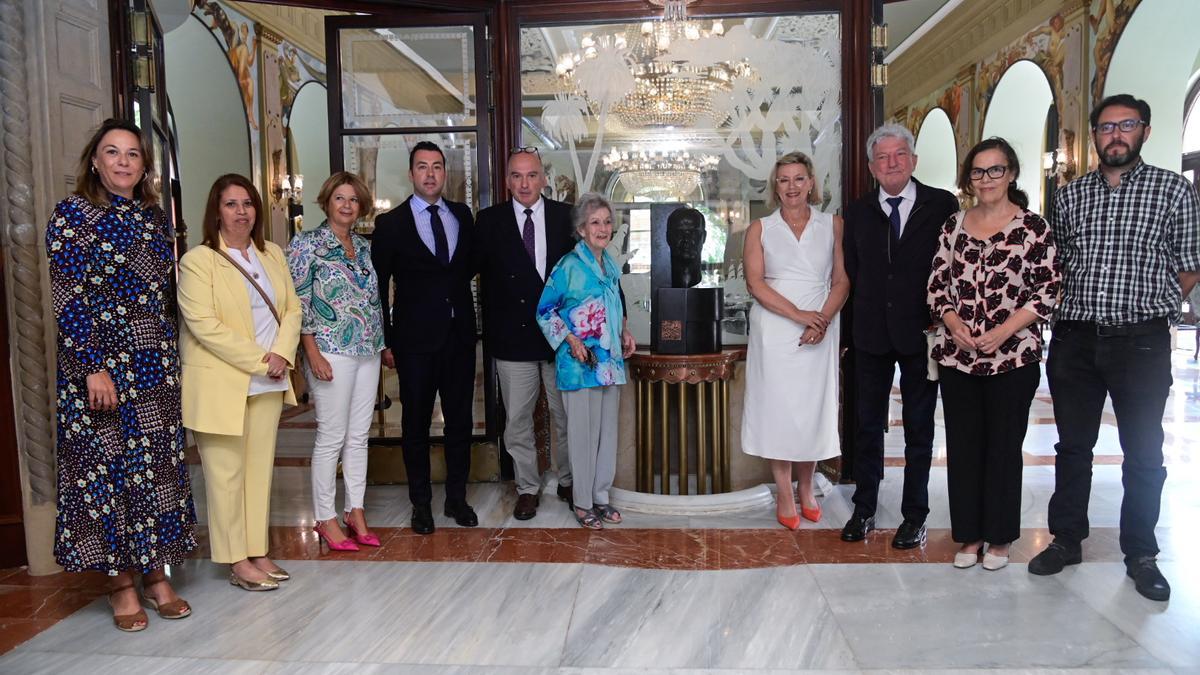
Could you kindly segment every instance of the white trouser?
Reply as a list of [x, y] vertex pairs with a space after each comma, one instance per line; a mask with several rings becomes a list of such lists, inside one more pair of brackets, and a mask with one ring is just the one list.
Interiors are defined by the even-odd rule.
[[550, 416], [555, 467], [560, 485], [570, 485], [572, 481], [568, 450], [567, 419], [562, 397], [557, 387], [555, 363], [551, 362], [522, 362], [496, 359], [497, 373], [506, 415], [504, 438], [505, 448], [513, 460], [516, 487], [519, 494], [537, 494], [542, 486], [538, 469], [533, 417], [541, 385], [545, 386]]
[[315, 408], [317, 427], [312, 459], [312, 494], [316, 521], [325, 521], [336, 517], [335, 504], [337, 464], [341, 456], [345, 489], [344, 510], [348, 512], [354, 508], [362, 508], [366, 482], [369, 431], [377, 395], [380, 372], [380, 355], [364, 357], [322, 353], [332, 368], [333, 378], [329, 381], [320, 381], [306, 368], [307, 380]]
[[573, 500], [576, 508], [589, 509], [598, 504], [608, 505], [610, 490], [615, 476], [620, 388], [617, 384], [562, 392], [568, 419], [568, 443], [573, 474]]

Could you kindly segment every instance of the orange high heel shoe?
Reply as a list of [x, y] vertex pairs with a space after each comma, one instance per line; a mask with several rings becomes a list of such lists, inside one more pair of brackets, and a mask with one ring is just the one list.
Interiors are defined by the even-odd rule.
[[822, 513], [819, 503], [816, 507], [810, 509], [801, 505], [800, 510], [800, 514], [803, 518], [815, 523], [820, 521]]
[[777, 515], [777, 520], [781, 525], [790, 530], [794, 531], [800, 529], [801, 520], [800, 516], [796, 515], [789, 517], [785, 517]]

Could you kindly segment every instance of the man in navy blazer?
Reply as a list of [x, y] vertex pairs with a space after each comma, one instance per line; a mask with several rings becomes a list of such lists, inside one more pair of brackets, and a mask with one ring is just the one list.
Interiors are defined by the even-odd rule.
[[547, 181], [537, 148], [516, 148], [509, 157], [506, 169], [506, 183], [512, 198], [478, 212], [476, 228], [476, 249], [480, 274], [485, 346], [495, 360], [505, 413], [504, 444], [513, 461], [518, 496], [513, 517], [523, 521], [534, 517], [539, 505], [541, 485], [534, 434], [533, 416], [540, 389], [545, 388], [556, 444], [555, 463], [558, 474], [558, 496], [569, 501], [572, 483], [566, 445], [566, 412], [556, 382], [554, 355], [535, 321], [536, 309], [547, 277], [559, 260], [575, 246], [570, 205], [542, 197]]
[[402, 445], [413, 511], [411, 525], [419, 535], [434, 532], [430, 478], [429, 433], [435, 399], [439, 394], [444, 422], [446, 481], [445, 515], [464, 528], [478, 525], [478, 518], [466, 500], [466, 484], [469, 471], [476, 358], [476, 326], [471, 281], [475, 273], [473, 245], [474, 222], [468, 205], [443, 199], [446, 174], [444, 154], [436, 144], [422, 140], [410, 152], [410, 175], [414, 193], [396, 208], [376, 218], [372, 244], [372, 261], [378, 276], [382, 304], [386, 348], [382, 356], [384, 364], [397, 370], [402, 411]]
[[926, 539], [925, 519], [928, 513], [928, 478], [932, 455], [937, 384], [927, 379], [926, 330], [930, 324], [926, 289], [941, 227], [959, 207], [955, 196], [944, 190], [928, 187], [911, 178], [917, 162], [912, 134], [902, 126], [888, 123], [873, 132], [866, 143], [870, 169], [880, 187], [848, 205], [845, 211], [844, 261], [852, 286], [851, 301], [855, 358], [856, 423], [854, 469], [854, 513], [842, 530], [843, 541], [861, 541], [873, 527], [884, 463], [884, 437], [895, 367], [899, 365], [905, 452], [904, 480], [901, 507], [903, 519], [892, 540], [892, 547], [904, 549], [920, 546]]

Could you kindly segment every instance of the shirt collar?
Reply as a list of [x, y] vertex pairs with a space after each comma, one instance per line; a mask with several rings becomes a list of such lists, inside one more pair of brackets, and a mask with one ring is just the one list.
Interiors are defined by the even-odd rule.
[[[1130, 181], [1136, 181], [1145, 171], [1147, 166], [1143, 159], [1139, 158], [1133, 168], [1123, 174], [1120, 180], [1120, 185], [1123, 185]], [[1099, 167], [1091, 172], [1096, 182], [1103, 185], [1107, 188], [1112, 189], [1103, 173], [1101, 168]]]
[[410, 203], [414, 212], [423, 211], [427, 211], [428, 207], [436, 204], [441, 212], [446, 212], [448, 209], [443, 199], [440, 195], [436, 202], [430, 203], [425, 200], [414, 192], [411, 196], [411, 201]]
[[510, 200], [513, 206], [515, 215], [518, 217], [518, 222], [523, 222], [524, 212], [526, 208], [532, 209], [533, 215], [540, 215], [544, 207], [544, 200], [540, 196], [532, 207], [526, 207], [514, 198]]
[[[901, 197], [909, 202], [910, 204], [915, 203], [917, 192], [915, 182], [910, 178], [904, 189], [897, 196]], [[886, 199], [893, 196], [887, 193], [881, 186], [878, 191], [880, 204], [886, 204]]]

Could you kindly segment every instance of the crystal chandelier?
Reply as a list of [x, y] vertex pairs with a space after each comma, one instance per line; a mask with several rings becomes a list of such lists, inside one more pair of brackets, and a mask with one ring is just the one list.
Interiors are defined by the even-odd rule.
[[716, 170], [720, 158], [712, 155], [673, 151], [655, 151], [639, 150], [635, 147], [623, 152], [614, 147], [602, 160], [605, 169], [616, 174], [622, 185], [630, 194], [663, 198], [683, 199], [699, 187], [703, 174]]
[[[724, 36], [723, 20], [715, 19], [708, 28], [702, 28], [698, 22], [686, 20], [686, 0], [658, 0], [655, 4], [664, 5], [664, 19], [629, 26], [623, 35], [601, 38], [626, 53], [635, 88], [612, 106], [612, 110], [627, 128], [692, 126], [700, 116], [713, 114], [712, 98], [715, 93], [731, 91], [734, 78], [749, 76], [752, 71], [745, 60], [698, 64], [671, 60], [669, 53], [672, 44], [684, 40], [692, 41]], [[581, 54], [565, 54], [556, 66], [556, 71], [567, 90], [577, 89], [573, 76], [576, 68], [584, 59], [596, 58], [597, 40], [588, 34], [581, 41]], [[725, 120], [713, 119], [713, 125], [718, 126]]]

